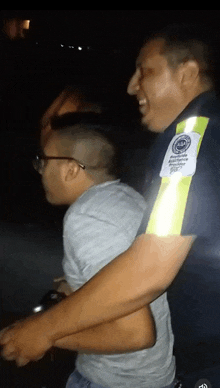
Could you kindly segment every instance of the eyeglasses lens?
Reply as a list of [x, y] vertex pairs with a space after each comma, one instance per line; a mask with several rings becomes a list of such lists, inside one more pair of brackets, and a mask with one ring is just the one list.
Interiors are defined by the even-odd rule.
[[33, 161], [33, 165], [34, 169], [38, 172], [40, 172], [44, 166], [44, 160], [42, 159], [38, 156], [37, 155]]

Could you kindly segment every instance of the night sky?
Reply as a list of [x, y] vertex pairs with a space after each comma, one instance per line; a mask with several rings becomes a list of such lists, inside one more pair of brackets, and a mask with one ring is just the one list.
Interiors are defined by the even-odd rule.
[[[145, 147], [149, 145], [152, 137], [149, 131], [141, 132], [136, 136], [134, 131], [139, 129], [139, 122], [140, 116], [136, 99], [129, 96], [126, 91], [128, 82], [135, 69], [135, 61], [138, 52], [144, 40], [152, 30], [159, 30], [171, 23], [199, 23], [207, 27], [208, 34], [215, 42], [216, 52], [220, 62], [219, 48], [220, 36], [220, 10], [64, 10], [2, 10], [0, 14], [0, 19], [19, 17], [23, 19], [30, 19], [30, 29], [28, 33], [29, 38], [18, 41], [7, 40], [6, 50], [2, 49], [2, 71], [0, 77], [1, 130], [3, 139], [2, 144], [2, 151], [0, 161], [4, 160], [4, 183], [0, 200], [4, 204], [2, 217], [8, 220], [23, 220], [48, 218], [54, 220], [54, 208], [49, 209], [49, 205], [44, 203], [44, 194], [30, 162], [32, 156], [38, 147], [39, 129], [39, 120], [45, 111], [66, 85], [85, 87], [89, 93], [90, 97], [111, 111], [111, 115], [116, 120], [126, 121], [126, 136], [123, 145], [126, 141], [129, 147]], [[129, 163], [133, 181], [136, 185], [138, 173], [136, 167]], [[220, 70], [217, 78], [218, 90], [220, 92]], [[39, 206], [40, 210], [35, 205], [40, 196]], [[82, 51], [77, 50], [82, 46]]]
[[4, 15], [20, 15], [27, 19], [31, 19], [31, 24], [32, 34], [39, 38], [55, 40], [75, 44], [116, 46], [114, 47], [140, 45], [145, 36], [153, 29], [159, 29], [171, 23], [187, 22], [188, 23], [200, 23], [207, 26], [218, 35], [219, 32], [220, 10], [20, 10], [14, 11], [2, 11]]

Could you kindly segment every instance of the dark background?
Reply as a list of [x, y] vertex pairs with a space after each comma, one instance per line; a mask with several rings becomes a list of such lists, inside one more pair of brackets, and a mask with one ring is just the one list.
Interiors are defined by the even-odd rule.
[[216, 87], [218, 93], [220, 89], [220, 57], [219, 50], [220, 34], [219, 27], [220, 11], [151, 10], [5, 10], [0, 12], [1, 23], [8, 18], [18, 17], [30, 20], [30, 27], [25, 39], [10, 40], [2, 33], [0, 43], [1, 54], [0, 61], [0, 107], [1, 111], [0, 124], [2, 172], [2, 186], [0, 198], [1, 208], [0, 215], [1, 219], [17, 222], [26, 221], [56, 221], [55, 214], [62, 219], [63, 210], [51, 208], [45, 201], [39, 178], [32, 169], [31, 160], [39, 145], [39, 120], [46, 109], [66, 85], [87, 88], [93, 100], [100, 102], [111, 111], [116, 122], [125, 121], [125, 136], [117, 139], [122, 143], [124, 158], [123, 179], [139, 190], [143, 191], [145, 162], [148, 147], [154, 137], [148, 132], [139, 132], [139, 114], [135, 99], [128, 96], [126, 92], [128, 82], [135, 68], [135, 60], [143, 41], [153, 30], [160, 29], [171, 23], [189, 23], [202, 25], [203, 34], [210, 42], [214, 50]]
[[[45, 292], [52, 287], [52, 278], [62, 273], [62, 219], [66, 209], [53, 207], [45, 201], [40, 178], [32, 167], [31, 161], [39, 146], [39, 121], [43, 113], [66, 85], [87, 88], [93, 100], [102, 103], [118, 122], [122, 120], [125, 130], [118, 138], [123, 150], [123, 179], [142, 193], [145, 181], [146, 161], [149, 147], [154, 138], [150, 133], [140, 131], [137, 102], [126, 94], [127, 84], [135, 68], [135, 59], [143, 41], [151, 31], [175, 22], [199, 23], [204, 26], [204, 31], [213, 46], [216, 62], [216, 91], [220, 91], [220, 74], [219, 33], [220, 11], [215, 10], [52, 10], [0, 10], [0, 20], [2, 27], [4, 19], [18, 17], [31, 20], [29, 30], [24, 39], [10, 40], [2, 32], [0, 42], [0, 110], [0, 152], [1, 174], [0, 207], [0, 245], [2, 250], [0, 271], [1, 291], [1, 327], [30, 312]], [[220, 345], [219, 324], [220, 320], [219, 263], [211, 264], [199, 262], [197, 266], [189, 265], [183, 268], [169, 291], [169, 297], [175, 341], [175, 351], [177, 358], [177, 369], [187, 388], [192, 388], [200, 378], [209, 378], [213, 388], [220, 388]], [[0, 360], [2, 387], [63, 387], [68, 374], [73, 370], [75, 354], [57, 351], [53, 363], [48, 354], [40, 363], [30, 365], [22, 369], [17, 369], [13, 364]]]

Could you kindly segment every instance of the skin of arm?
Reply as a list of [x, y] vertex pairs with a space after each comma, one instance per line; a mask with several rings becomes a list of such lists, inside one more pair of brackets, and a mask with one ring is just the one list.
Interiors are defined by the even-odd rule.
[[[145, 234], [136, 239], [130, 248], [107, 265], [79, 290], [49, 311], [45, 313], [46, 322], [50, 323], [51, 329], [51, 335], [55, 340], [65, 336], [105, 322], [111, 321], [127, 315], [139, 310], [146, 305], [150, 303], [163, 293], [168, 287], [176, 276], [184, 261], [191, 247], [194, 238], [190, 236], [185, 237], [181, 236], [158, 237], [154, 235]], [[66, 318], [61, 325], [61, 316]], [[63, 314], [58, 316], [58, 311]], [[53, 324], [57, 321], [57, 327]]]
[[115, 259], [101, 270], [81, 288], [52, 308], [39, 316], [31, 317], [8, 330], [3, 331], [0, 337], [0, 342], [4, 347], [2, 354], [7, 359], [16, 359], [17, 365], [24, 365], [31, 360], [39, 359], [53, 346], [57, 340], [85, 329], [121, 318], [139, 310], [153, 301], [166, 290], [176, 276], [188, 254], [196, 236], [175, 236], [159, 237], [155, 235], [145, 234], [138, 237], [129, 249]]
[[[96, 326], [63, 338], [55, 342], [54, 346], [64, 349], [85, 353], [109, 354], [130, 352], [145, 349], [154, 346], [156, 341], [156, 332], [154, 320], [150, 307], [147, 306], [137, 312], [123, 318]], [[58, 286], [57, 291], [64, 293], [68, 296], [75, 291], [68, 283], [63, 275], [62, 277], [54, 279], [54, 284]]]
[[140, 310], [130, 315], [111, 322], [100, 325], [87, 329], [75, 334], [68, 336], [56, 341], [54, 346], [61, 348], [84, 353], [90, 353], [109, 354], [131, 352], [151, 347], [155, 345], [156, 339], [156, 333], [154, 321], [150, 307], [146, 306]]

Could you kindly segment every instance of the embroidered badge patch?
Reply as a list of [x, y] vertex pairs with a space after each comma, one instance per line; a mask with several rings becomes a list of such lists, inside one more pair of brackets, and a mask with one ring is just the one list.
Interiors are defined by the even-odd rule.
[[181, 154], [183, 153], [190, 147], [191, 143], [191, 139], [189, 135], [186, 135], [185, 134], [178, 136], [178, 137], [174, 142], [172, 146], [172, 149], [173, 153], [177, 154]]
[[170, 177], [176, 172], [181, 172], [182, 176], [193, 176], [196, 170], [197, 154], [197, 149], [199, 141], [201, 135], [195, 132], [191, 132], [186, 134], [184, 133], [178, 134], [174, 136], [169, 145], [166, 153], [164, 159], [160, 173], [160, 177]]

